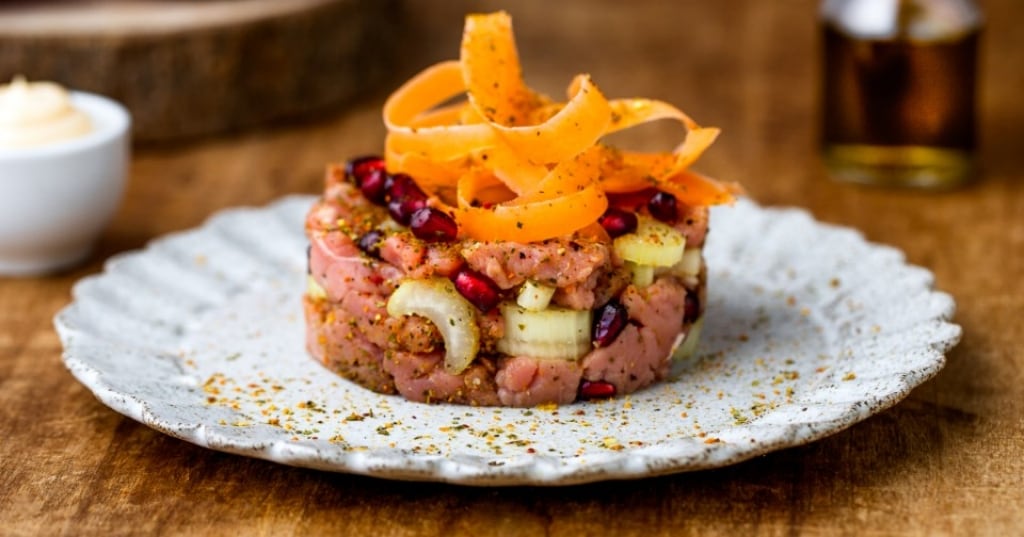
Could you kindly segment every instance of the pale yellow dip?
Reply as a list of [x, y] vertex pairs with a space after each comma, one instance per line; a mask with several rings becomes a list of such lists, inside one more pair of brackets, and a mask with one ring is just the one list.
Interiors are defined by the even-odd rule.
[[72, 104], [69, 93], [60, 85], [50, 82], [27, 82], [23, 77], [17, 77], [9, 84], [0, 86], [0, 148], [19, 148], [39, 146], [79, 137], [89, 133], [93, 128], [88, 116]]

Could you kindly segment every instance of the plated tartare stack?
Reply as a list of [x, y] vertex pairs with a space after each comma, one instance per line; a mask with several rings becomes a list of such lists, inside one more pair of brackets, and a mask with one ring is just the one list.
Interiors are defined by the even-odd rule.
[[[331, 370], [374, 391], [399, 394], [414, 401], [511, 406], [567, 403], [628, 393], [669, 377], [673, 362], [693, 353], [702, 324], [706, 275], [701, 251], [707, 231], [709, 205], [731, 201], [732, 188], [688, 170], [690, 166], [713, 141], [719, 130], [701, 127], [671, 104], [645, 99], [607, 100], [586, 74], [577, 76], [569, 87], [568, 102], [557, 103], [524, 85], [508, 15], [500, 13], [467, 16], [460, 61], [442, 62], [423, 71], [397, 90], [384, 105], [384, 120], [388, 130], [384, 157], [364, 157], [328, 167], [325, 193], [309, 212], [305, 226], [310, 240], [308, 289], [304, 298], [308, 351]], [[607, 134], [661, 118], [679, 121], [688, 129], [685, 140], [671, 153], [631, 153], [601, 143]]]

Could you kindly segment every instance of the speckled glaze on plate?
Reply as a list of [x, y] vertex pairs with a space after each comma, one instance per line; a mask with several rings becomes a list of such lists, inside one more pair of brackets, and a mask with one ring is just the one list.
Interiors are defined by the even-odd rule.
[[406, 480], [427, 480], [479, 485], [556, 485], [650, 476], [723, 466], [830, 435], [893, 405], [943, 367], [944, 353], [959, 340], [960, 328], [948, 322], [955, 308], [950, 295], [934, 291], [930, 272], [906, 264], [899, 250], [868, 243], [855, 231], [819, 223], [801, 210], [762, 208], [749, 201], [715, 209], [706, 256], [710, 269], [708, 311], [702, 343], [696, 356], [682, 365], [679, 379], [608, 401], [526, 409], [424, 405], [370, 392], [329, 373], [304, 353], [300, 296], [304, 288], [305, 246], [302, 225], [311, 197], [288, 197], [264, 208], [231, 210], [218, 214], [201, 228], [159, 239], [142, 251], [112, 258], [102, 274], [82, 280], [74, 289], [74, 301], [55, 318], [68, 369], [106, 405], [159, 431], [208, 448], [299, 466]]

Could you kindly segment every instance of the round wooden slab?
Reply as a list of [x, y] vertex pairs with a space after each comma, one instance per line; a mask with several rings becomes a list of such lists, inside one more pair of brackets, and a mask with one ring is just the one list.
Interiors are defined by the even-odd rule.
[[0, 4], [0, 81], [5, 82], [20, 73], [32, 80], [55, 80], [70, 88], [103, 94], [121, 101], [133, 112], [135, 140], [158, 141], [179, 139], [251, 126], [277, 119], [303, 117], [330, 110], [381, 80], [386, 73], [391, 26], [397, 22], [395, 0], [221, 0], [193, 1], [124, 0], [84, 2], [21, 2]]

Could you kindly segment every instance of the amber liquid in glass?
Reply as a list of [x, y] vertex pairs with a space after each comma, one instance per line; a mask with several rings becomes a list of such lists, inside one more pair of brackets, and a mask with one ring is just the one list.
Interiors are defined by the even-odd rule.
[[975, 86], [978, 31], [933, 41], [857, 39], [826, 23], [824, 27], [825, 68], [824, 72], [823, 155], [830, 173], [838, 179], [861, 183], [932, 188], [951, 188], [967, 181], [974, 175], [975, 123]]

